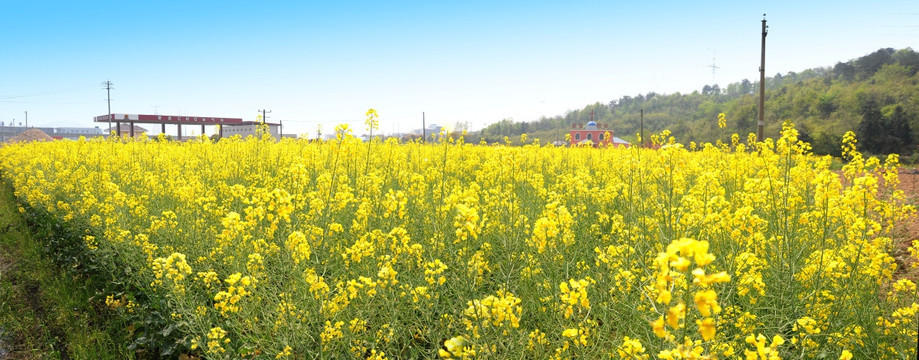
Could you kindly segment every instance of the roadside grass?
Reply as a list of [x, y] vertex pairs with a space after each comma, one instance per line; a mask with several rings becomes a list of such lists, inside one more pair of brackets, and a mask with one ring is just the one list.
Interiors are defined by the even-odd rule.
[[18, 209], [17, 202], [9, 185], [4, 182], [0, 184], [0, 359], [128, 359], [137, 357], [126, 346], [130, 332], [126, 330], [127, 325], [105, 307], [105, 299], [95, 293], [85, 280], [70, 274], [56, 265], [46, 256], [43, 244], [30, 227]]

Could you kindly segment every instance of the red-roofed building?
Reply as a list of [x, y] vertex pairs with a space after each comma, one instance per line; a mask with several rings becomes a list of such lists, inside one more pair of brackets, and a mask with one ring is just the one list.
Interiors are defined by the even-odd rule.
[[590, 121], [585, 126], [581, 124], [573, 124], [570, 132], [571, 146], [590, 144], [595, 147], [602, 145], [609, 146], [629, 146], [630, 143], [614, 136], [614, 131], [607, 129], [607, 125], [598, 125], [596, 122]]

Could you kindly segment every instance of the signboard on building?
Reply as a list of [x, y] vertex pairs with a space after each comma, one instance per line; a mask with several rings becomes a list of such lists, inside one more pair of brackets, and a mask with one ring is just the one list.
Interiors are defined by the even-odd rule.
[[239, 118], [210, 117], [200, 116], [186, 116], [164, 115], [130, 114], [112, 114], [111, 119], [107, 114], [94, 117], [94, 122], [130, 122], [143, 123], [166, 124], [199, 125], [237, 124], [243, 123], [243, 119]]

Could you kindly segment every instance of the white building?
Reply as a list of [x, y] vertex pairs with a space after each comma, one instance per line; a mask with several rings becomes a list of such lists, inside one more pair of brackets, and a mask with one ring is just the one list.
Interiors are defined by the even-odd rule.
[[104, 135], [103, 130], [97, 126], [92, 128], [82, 127], [60, 127], [54, 128], [53, 133], [48, 134], [54, 137], [59, 137], [67, 139], [77, 139], [82, 136], [88, 138], [93, 137], [100, 136]]
[[[241, 124], [225, 124], [220, 127], [220, 137], [231, 137], [235, 135], [239, 135], [243, 138], [250, 136], [256, 136], [259, 128], [263, 124], [259, 122], [244, 122]], [[269, 134], [276, 140], [280, 139], [280, 124], [272, 123], [265, 123], [268, 127]]]

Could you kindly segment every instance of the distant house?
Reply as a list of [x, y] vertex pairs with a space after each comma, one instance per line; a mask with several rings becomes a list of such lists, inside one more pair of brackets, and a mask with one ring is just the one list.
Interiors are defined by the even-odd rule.
[[431, 139], [432, 136], [436, 136], [440, 133], [443, 128], [442, 126], [435, 124], [429, 124], [426, 128], [420, 129], [414, 129], [411, 134], [414, 135], [423, 136], [428, 139]]
[[595, 122], [591, 121], [584, 126], [580, 124], [573, 124], [570, 131], [571, 143], [572, 146], [581, 145], [589, 145], [596, 147], [601, 145], [610, 146], [630, 146], [630, 143], [620, 138], [613, 136], [615, 131], [607, 129], [605, 125], [599, 125]]
[[616, 137], [612, 137], [612, 140], [610, 144], [613, 146], [624, 146], [628, 147], [632, 145], [627, 141], [623, 139]]

